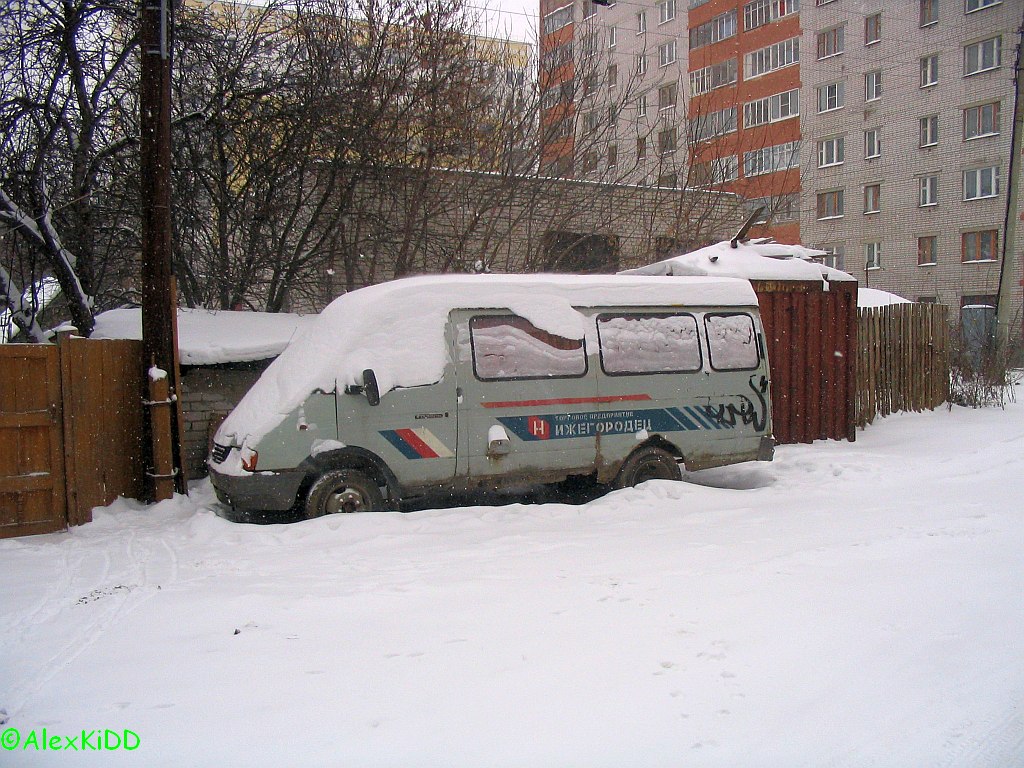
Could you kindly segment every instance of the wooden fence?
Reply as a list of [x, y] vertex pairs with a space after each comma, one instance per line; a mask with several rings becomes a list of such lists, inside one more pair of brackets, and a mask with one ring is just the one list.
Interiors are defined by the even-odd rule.
[[92, 507], [111, 503], [120, 495], [138, 498], [144, 492], [143, 411], [144, 380], [141, 341], [85, 340], [66, 336], [55, 345], [0, 344], [0, 538], [53, 531], [90, 521]]
[[872, 422], [877, 415], [885, 416], [897, 411], [919, 411], [936, 408], [948, 400], [949, 377], [950, 335], [946, 306], [937, 304], [898, 304], [875, 308], [859, 309], [856, 409], [858, 426], [863, 427]]

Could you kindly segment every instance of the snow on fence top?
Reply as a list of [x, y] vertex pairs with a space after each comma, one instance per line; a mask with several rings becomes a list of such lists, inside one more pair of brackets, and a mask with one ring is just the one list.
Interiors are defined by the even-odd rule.
[[449, 314], [453, 309], [505, 309], [519, 315], [544, 331], [573, 339], [583, 339], [587, 333], [584, 316], [574, 307], [607, 306], [757, 306], [756, 297], [748, 281], [725, 278], [678, 278], [548, 275], [490, 275], [435, 276], [407, 278], [364, 288], [346, 294], [333, 301], [263, 374], [217, 431], [217, 442], [228, 443], [234, 438], [253, 446], [316, 390], [331, 391], [340, 386], [362, 383], [362, 370], [373, 369], [382, 395], [394, 388], [431, 384], [441, 379], [447, 359], [444, 334]]
[[896, 294], [877, 289], [869, 288], [860, 288], [858, 292], [857, 302], [858, 308], [869, 308], [886, 306], [895, 304], [912, 303], [908, 300]]
[[[273, 358], [283, 352], [289, 342], [314, 320], [315, 316], [278, 313], [215, 311], [200, 309], [178, 308], [178, 344], [181, 365], [211, 365], [223, 363], [246, 362]], [[98, 315], [92, 337], [114, 339], [142, 339], [141, 309], [137, 308], [109, 310]]]
[[818, 281], [822, 279], [852, 281], [854, 277], [811, 260], [825, 256], [826, 252], [797, 245], [774, 243], [761, 239], [736, 243], [737, 247], [733, 248], [730, 241], [725, 241], [642, 267], [624, 271], [619, 274], [677, 276], [681, 275], [700, 276], [736, 277], [751, 280]]

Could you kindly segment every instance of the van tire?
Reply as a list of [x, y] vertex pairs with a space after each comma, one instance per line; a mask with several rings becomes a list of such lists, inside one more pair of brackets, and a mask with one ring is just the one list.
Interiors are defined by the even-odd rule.
[[305, 506], [305, 518], [310, 519], [328, 514], [384, 511], [386, 507], [384, 497], [374, 480], [358, 470], [350, 469], [338, 469], [325, 472], [315, 479], [307, 494]]
[[681, 473], [677, 460], [670, 453], [656, 446], [649, 445], [640, 448], [633, 452], [623, 463], [613, 483], [614, 489], [619, 489], [634, 486], [649, 480], [681, 480]]

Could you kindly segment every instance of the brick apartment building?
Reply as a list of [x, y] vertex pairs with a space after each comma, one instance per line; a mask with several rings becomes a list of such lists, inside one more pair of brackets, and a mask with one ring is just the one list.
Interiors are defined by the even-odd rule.
[[[1013, 64], [1024, 7], [1021, 0], [637, 0], [604, 6], [585, 0], [541, 0], [542, 173], [668, 187], [709, 187], [738, 194], [770, 211], [766, 231], [781, 242], [801, 242], [833, 252], [832, 264], [856, 275], [863, 285], [890, 290], [916, 300], [943, 302], [956, 309], [968, 303], [991, 303], [997, 290], [1003, 239], [1014, 95]], [[1021, 233], [1013, 248], [1016, 323], [1021, 323]]]

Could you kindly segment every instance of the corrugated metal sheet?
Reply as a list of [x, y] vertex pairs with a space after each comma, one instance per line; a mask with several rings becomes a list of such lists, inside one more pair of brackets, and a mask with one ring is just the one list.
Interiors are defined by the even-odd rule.
[[832, 282], [828, 291], [822, 291], [819, 283], [754, 281], [765, 330], [772, 380], [774, 434], [778, 443], [806, 443], [818, 439], [855, 439], [856, 421], [855, 390], [857, 336], [857, 284], [852, 282]]

